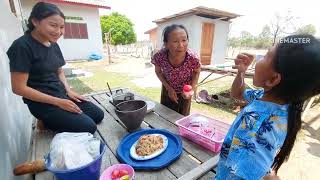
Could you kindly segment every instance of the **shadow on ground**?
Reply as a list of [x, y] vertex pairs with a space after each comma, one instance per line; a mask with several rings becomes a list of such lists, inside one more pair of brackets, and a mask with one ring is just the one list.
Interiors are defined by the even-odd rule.
[[307, 149], [309, 153], [315, 156], [320, 157], [320, 127], [319, 127], [316, 129], [310, 125], [316, 121], [320, 121], [320, 114], [319, 114], [313, 118], [308, 122], [303, 124], [303, 127], [301, 127], [310, 133], [309, 135], [306, 135], [311, 138], [316, 140], [316, 142], [309, 142], [307, 143], [310, 147]]

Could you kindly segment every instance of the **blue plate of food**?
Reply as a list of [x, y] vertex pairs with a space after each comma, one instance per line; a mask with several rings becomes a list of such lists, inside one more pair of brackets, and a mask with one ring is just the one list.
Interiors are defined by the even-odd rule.
[[[123, 137], [117, 149], [117, 156], [120, 162], [131, 165], [134, 169], [138, 169], [155, 170], [165, 168], [180, 157], [182, 153], [182, 142], [180, 136], [179, 136], [168, 131], [163, 129], [145, 129], [129, 134]], [[154, 153], [146, 149], [141, 149], [136, 151], [137, 146], [143, 145], [142, 142], [139, 145], [139, 138], [146, 137], [149, 135], [154, 135], [155, 141], [159, 141], [160, 143], [155, 143]], [[161, 138], [163, 141], [163, 147], [161, 146]]]

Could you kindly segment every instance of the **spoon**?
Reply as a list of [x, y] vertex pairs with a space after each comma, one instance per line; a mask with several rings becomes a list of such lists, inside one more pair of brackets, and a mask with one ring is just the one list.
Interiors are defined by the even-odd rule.
[[110, 87], [107, 81], [107, 85], [111, 95], [112, 97], [112, 92]]
[[123, 111], [121, 109], [110, 100], [110, 102], [109, 100], [110, 104], [111, 104], [119, 111]]

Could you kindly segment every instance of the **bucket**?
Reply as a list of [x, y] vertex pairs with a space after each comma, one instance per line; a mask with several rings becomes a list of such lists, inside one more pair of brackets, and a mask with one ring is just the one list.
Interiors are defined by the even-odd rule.
[[147, 111], [147, 105], [145, 101], [139, 100], [128, 100], [130, 101], [126, 101], [122, 102], [117, 105], [116, 106], [121, 110], [115, 109], [116, 114], [123, 123], [127, 128], [128, 131], [131, 132], [135, 131], [139, 129], [142, 122], [143, 121]]
[[50, 154], [47, 157], [45, 161], [46, 167], [48, 170], [54, 174], [57, 180], [99, 180], [101, 164], [103, 155], [106, 149], [106, 145], [105, 144], [101, 142], [100, 145], [100, 155], [92, 162], [84, 166], [78, 168], [67, 170], [62, 170], [52, 169], [50, 166], [51, 163]]

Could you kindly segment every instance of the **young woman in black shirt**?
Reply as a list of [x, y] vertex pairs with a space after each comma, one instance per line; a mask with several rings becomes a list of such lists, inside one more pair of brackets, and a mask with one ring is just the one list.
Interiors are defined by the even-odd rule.
[[7, 52], [10, 62], [10, 66], [12, 85], [12, 89], [14, 93], [23, 97], [23, 101], [27, 104], [30, 111], [36, 118], [42, 121], [46, 128], [59, 132], [87, 132], [94, 133], [96, 130], [96, 124], [102, 121], [104, 115], [103, 111], [82, 96], [70, 89], [63, 72], [62, 67], [65, 63], [62, 53], [56, 41], [64, 34], [64, 23], [65, 19], [64, 15], [56, 5], [39, 1], [33, 8], [30, 16], [28, 20], [28, 30], [25, 35], [15, 40]]

